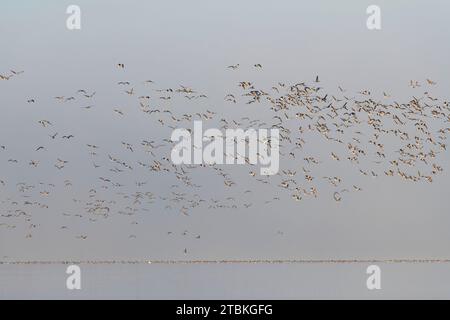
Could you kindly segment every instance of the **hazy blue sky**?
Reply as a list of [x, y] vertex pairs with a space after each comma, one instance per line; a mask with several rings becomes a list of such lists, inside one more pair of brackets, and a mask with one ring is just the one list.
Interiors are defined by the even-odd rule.
[[[312, 82], [319, 74], [323, 88], [336, 93], [338, 84], [352, 93], [369, 88], [378, 98], [385, 90], [397, 101], [408, 102], [417, 92], [407, 85], [412, 78], [423, 82], [429, 77], [438, 83], [432, 94], [448, 101], [450, 84], [449, 1], [376, 1], [381, 8], [382, 31], [369, 31], [366, 27], [366, 8], [374, 1], [138, 1], [3, 1], [0, 5], [0, 74], [7, 74], [10, 69], [26, 71], [22, 75], [0, 83], [0, 145], [8, 146], [7, 152], [0, 151], [0, 179], [12, 183], [5, 187], [0, 186], [0, 211], [6, 210], [7, 198], [19, 199], [16, 183], [55, 183], [57, 187], [45, 202], [51, 204], [50, 210], [36, 210], [33, 221], [40, 223], [31, 240], [25, 238], [29, 226], [18, 221], [15, 230], [0, 229], [0, 259], [97, 259], [120, 258], [196, 259], [255, 258], [337, 258], [448, 257], [450, 215], [448, 152], [439, 154], [439, 162], [445, 170], [433, 183], [406, 183], [396, 178], [362, 179], [351, 165], [340, 168], [327, 167], [328, 175], [334, 170], [362, 187], [363, 192], [346, 196], [343, 202], [337, 204], [329, 194], [297, 203], [285, 195], [281, 201], [267, 205], [257, 202], [265, 197], [271, 200], [275, 189], [256, 188], [247, 200], [256, 203], [251, 209], [219, 210], [200, 208], [185, 216], [156, 203], [149, 212], [140, 212], [138, 226], [130, 225], [133, 218], [117, 215], [88, 224], [85, 219], [63, 218], [60, 213], [83, 213], [84, 205], [73, 203], [72, 198], [88, 199], [88, 190], [99, 183], [98, 176], [113, 175], [106, 169], [100, 173], [92, 168], [86, 143], [99, 144], [102, 149], [98, 164], [108, 164], [107, 153], [135, 161], [140, 160], [124, 150], [119, 142], [124, 141], [138, 145], [143, 140], [170, 138], [170, 130], [142, 116], [135, 101], [122, 94], [118, 81], [131, 81], [139, 93], [155, 95], [153, 88], [190, 86], [208, 95], [209, 99], [200, 103], [174, 102], [176, 110], [212, 110], [222, 115], [243, 116], [242, 110], [233, 110], [223, 100], [224, 95], [236, 90], [238, 81], [256, 81], [265, 87], [278, 83]], [[136, 180], [149, 182], [144, 190], [166, 195], [172, 182], [154, 174], [147, 176], [137, 172], [121, 179], [132, 187]], [[81, 110], [89, 101], [60, 104], [53, 97], [74, 95], [79, 88], [96, 92], [93, 111]], [[66, 29], [66, 7], [71, 4], [80, 5], [82, 12], [82, 30], [72, 31]], [[225, 196], [206, 176], [198, 175], [198, 180], [210, 186], [198, 192], [206, 198]], [[50, 146], [48, 133], [75, 134], [74, 142], [56, 142]], [[64, 171], [57, 171], [53, 165], [58, 157], [70, 160]], [[243, 115], [265, 117], [265, 112], [252, 105]], [[323, 153], [328, 146], [314, 143], [305, 152]], [[48, 118], [55, 126], [44, 130], [36, 121]], [[248, 169], [237, 169], [237, 179], [246, 182]], [[120, 118], [113, 114], [114, 107], [126, 110], [126, 117]], [[44, 164], [36, 170], [27, 165], [34, 158]], [[74, 182], [70, 193], [62, 187], [65, 178]], [[47, 152], [36, 155], [33, 150], [41, 144], [49, 148]], [[156, 81], [151, 90], [139, 83], [148, 79]], [[242, 66], [235, 73], [225, 67], [236, 62]], [[21, 159], [21, 165], [14, 166], [6, 161], [11, 158]], [[75, 239], [78, 234], [89, 234], [87, 242]], [[254, 63], [263, 64], [263, 72], [254, 71]], [[126, 64], [124, 72], [115, 67], [118, 62]], [[62, 224], [70, 226], [66, 232], [59, 229]], [[281, 169], [293, 164], [281, 161]], [[36, 104], [26, 103], [29, 98], [36, 98]], [[130, 193], [138, 191], [127, 187], [123, 192]], [[235, 284], [241, 280], [228, 276]], [[129, 239], [130, 234], [138, 235], [137, 239]], [[258, 289], [248, 295], [258, 296]], [[188, 258], [182, 251], [188, 247]], [[190, 236], [181, 235], [187, 229]]]

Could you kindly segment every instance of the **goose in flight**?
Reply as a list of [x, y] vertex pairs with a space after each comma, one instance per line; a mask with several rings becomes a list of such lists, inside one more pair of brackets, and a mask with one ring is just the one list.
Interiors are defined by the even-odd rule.
[[42, 125], [44, 127], [50, 126], [52, 125], [50, 121], [46, 120], [39, 120], [38, 123]]
[[121, 110], [117, 109], [113, 109], [115, 110], [113, 111], [121, 116], [125, 115], [124, 114]]
[[8, 80], [14, 75], [8, 75], [10, 76], [5, 75], [1, 75], [0, 73], [0, 79], [3, 80]]
[[12, 74], [17, 75], [24, 73], [24, 71], [20, 71], [10, 70]]
[[87, 98], [93, 98], [96, 94], [95, 90], [93, 93], [89, 94], [84, 94], [84, 97]]
[[31, 160], [29, 163], [30, 166], [37, 167], [39, 164], [39, 162], [34, 160]]
[[342, 199], [342, 198], [339, 192], [334, 192], [333, 197], [336, 202], [340, 202]]

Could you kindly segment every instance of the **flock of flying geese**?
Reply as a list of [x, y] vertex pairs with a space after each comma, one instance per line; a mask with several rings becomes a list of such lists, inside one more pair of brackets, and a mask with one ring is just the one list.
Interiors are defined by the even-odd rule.
[[[11, 146], [0, 141], [0, 162], [3, 169], [17, 173], [26, 167], [35, 170], [40, 178], [33, 181], [9, 180], [0, 176], [0, 233], [26, 229], [24, 236], [31, 239], [41, 220], [34, 212], [43, 210], [66, 219], [81, 219], [89, 223], [121, 215], [129, 217], [131, 225], [139, 225], [144, 215], [154, 211], [165, 213], [170, 212], [188, 217], [194, 215], [197, 210], [233, 210], [292, 201], [300, 203], [323, 195], [336, 202], [345, 201], [346, 193], [363, 191], [364, 179], [398, 178], [410, 183], [432, 183], [444, 169], [438, 162], [441, 153], [446, 151], [446, 140], [449, 132], [450, 110], [449, 102], [433, 96], [431, 90], [437, 83], [429, 79], [421, 83], [413, 79], [408, 85], [418, 92], [404, 102], [394, 101], [385, 91], [379, 99], [367, 89], [352, 94], [339, 85], [333, 93], [325, 91], [318, 76], [311, 82], [288, 83], [278, 82], [269, 87], [262, 87], [252, 80], [240, 81], [218, 99], [220, 106], [211, 107], [212, 98], [199, 90], [183, 85], [169, 88], [160, 86], [157, 81], [147, 80], [134, 82], [126, 78], [126, 64], [119, 63], [115, 66], [123, 79], [114, 84], [119, 95], [128, 101], [127, 105], [100, 106], [96, 101], [98, 95], [94, 90], [76, 89], [69, 95], [55, 95], [52, 99], [56, 104], [78, 109], [81, 117], [92, 117], [91, 113], [99, 108], [104, 120], [105, 114], [126, 126], [133, 127], [136, 113], [159, 131], [151, 137], [144, 131], [142, 139], [110, 141], [104, 146], [97, 143], [96, 132], [91, 132], [88, 141], [60, 126], [55, 119], [36, 119], [30, 125], [40, 127], [41, 136], [29, 137], [37, 144], [20, 158]], [[280, 172], [272, 176], [260, 176], [253, 165], [238, 166], [216, 165], [174, 165], [170, 159], [170, 152], [174, 144], [170, 139], [171, 129], [192, 127], [193, 120], [202, 120], [212, 127], [229, 128], [278, 128], [280, 133]], [[63, 173], [69, 168], [90, 166], [90, 171], [77, 170], [91, 179], [91, 185], [76, 187], [86, 189], [83, 195], [72, 190], [78, 177], [68, 178]], [[66, 158], [66, 148], [60, 150], [55, 141], [64, 141], [85, 152], [83, 164]], [[59, 212], [56, 203], [59, 196], [51, 197], [63, 189], [82, 210], [74, 210], [69, 206]], [[43, 155], [48, 152], [59, 154], [51, 164], [57, 178], [45, 182], [49, 168]], [[25, 72], [12, 70], [5, 74], [0, 74], [0, 80], [11, 81]], [[194, 239], [202, 239], [199, 234], [185, 230], [181, 232], [165, 231], [169, 237], [175, 233]], [[33, 108], [39, 108], [40, 97], [27, 97], [24, 102]], [[89, 240], [89, 233], [78, 233], [70, 235], [80, 240]], [[240, 72], [241, 65], [229, 65], [226, 72]], [[69, 230], [71, 226], [69, 220], [60, 226], [61, 230]], [[263, 70], [262, 64], [254, 64], [254, 70]], [[137, 238], [138, 234], [128, 234], [129, 239]], [[351, 169], [356, 173], [347, 177]], [[247, 159], [246, 155], [235, 155]]]

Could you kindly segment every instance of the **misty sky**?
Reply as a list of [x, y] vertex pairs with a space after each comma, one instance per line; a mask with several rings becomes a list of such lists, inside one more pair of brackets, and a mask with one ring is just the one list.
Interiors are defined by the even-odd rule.
[[[0, 74], [8, 73], [10, 69], [26, 71], [21, 75], [0, 83], [0, 144], [8, 147], [7, 152], [0, 151], [0, 179], [12, 184], [0, 189], [0, 200], [21, 199], [15, 183], [22, 182], [38, 186], [39, 182], [57, 184], [47, 202], [52, 208], [33, 212], [35, 222], [39, 224], [31, 240], [26, 238], [28, 225], [18, 220], [15, 230], [0, 229], [0, 260], [103, 259], [149, 259], [333, 258], [448, 257], [450, 215], [448, 152], [439, 154], [438, 161], [445, 171], [431, 183], [408, 183], [394, 177], [362, 178], [352, 166], [326, 167], [323, 175], [338, 171], [348, 182], [360, 185], [364, 191], [346, 195], [341, 203], [336, 203], [330, 193], [298, 203], [284, 195], [280, 201], [266, 205], [261, 199], [271, 200], [276, 190], [256, 186], [247, 201], [255, 204], [249, 208], [208, 210], [207, 206], [193, 210], [188, 217], [156, 203], [146, 212], [140, 213], [138, 226], [131, 225], [133, 218], [117, 215], [91, 223], [75, 218], [64, 218], [61, 213], [83, 213], [84, 205], [74, 203], [73, 198], [87, 199], [89, 189], [99, 184], [99, 176], [113, 176], [106, 169], [100, 173], [93, 170], [86, 143], [100, 144], [103, 156], [96, 162], [103, 165], [109, 162], [104, 155], [113, 154], [135, 162], [139, 159], [122, 148], [120, 141], [126, 141], [138, 145], [142, 139], [169, 139], [172, 131], [142, 116], [134, 99], [128, 99], [117, 81], [131, 81], [140, 93], [154, 95], [157, 89], [186, 85], [208, 95], [208, 99], [197, 103], [178, 100], [173, 103], [178, 110], [212, 110], [220, 115], [262, 117], [268, 114], [261, 106], [231, 106], [222, 101], [225, 94], [237, 90], [238, 81], [254, 81], [269, 87], [278, 82], [295, 83], [304, 81], [312, 83], [318, 74], [327, 93], [336, 93], [339, 84], [351, 94], [368, 88], [376, 98], [387, 92], [397, 101], [407, 102], [426, 89], [415, 91], [407, 85], [412, 78], [424, 83], [427, 77], [437, 82], [432, 95], [448, 101], [450, 84], [449, 3], [445, 1], [376, 1], [381, 8], [382, 30], [370, 32], [366, 27], [366, 9], [373, 1], [165, 1], [44, 1], [3, 1], [0, 5]], [[138, 172], [122, 179], [127, 186], [121, 192], [133, 193], [135, 181], [145, 181], [147, 189], [157, 195], [167, 193], [173, 182], [155, 174], [147, 175]], [[204, 198], [227, 196], [206, 174], [200, 173], [195, 179], [207, 187], [197, 192]], [[81, 30], [66, 30], [66, 7], [71, 4], [79, 5], [82, 13]], [[95, 100], [60, 104], [53, 98], [60, 95], [72, 96], [80, 89], [96, 92]], [[304, 152], [322, 154], [328, 151], [328, 146], [317, 139]], [[50, 146], [49, 134], [74, 134], [75, 139], [69, 142], [59, 140]], [[248, 168], [235, 168], [235, 180], [246, 184]], [[58, 156], [69, 161], [67, 168], [59, 172], [53, 166]], [[36, 121], [47, 118], [55, 125], [44, 130]], [[42, 163], [38, 171], [27, 165], [34, 157]], [[37, 156], [34, 149], [43, 144], [50, 150]], [[113, 114], [115, 107], [127, 111], [123, 119]], [[63, 187], [66, 178], [74, 184], [69, 192]], [[280, 169], [290, 167], [289, 158], [280, 162]], [[13, 157], [23, 161], [15, 166], [6, 161]], [[236, 72], [227, 70], [227, 65], [241, 64]], [[148, 78], [155, 82], [151, 88], [141, 85]], [[90, 237], [84, 242], [75, 237], [85, 233]], [[263, 65], [263, 71], [254, 71], [255, 62]], [[125, 63], [125, 70], [118, 70], [117, 63]], [[87, 112], [79, 107], [96, 105]], [[31, 98], [37, 99], [35, 104], [26, 103]], [[44, 188], [37, 187], [32, 198]], [[60, 225], [70, 226], [67, 231], [61, 230]], [[3, 201], [0, 211], [7, 210]], [[183, 248], [190, 249], [187, 258]]]

